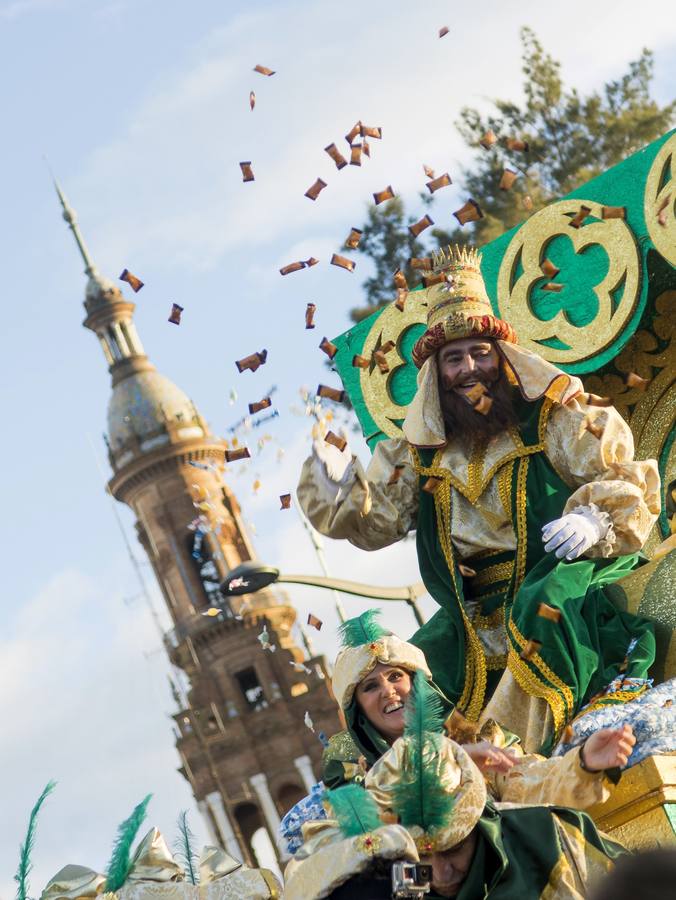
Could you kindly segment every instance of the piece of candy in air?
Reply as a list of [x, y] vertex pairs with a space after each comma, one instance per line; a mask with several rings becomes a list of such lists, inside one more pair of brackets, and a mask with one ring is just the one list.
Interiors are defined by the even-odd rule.
[[333, 253], [330, 264], [344, 269], [350, 272], [353, 272], [356, 266], [355, 262], [343, 256]]
[[304, 196], [316, 202], [316, 200], [320, 193], [328, 184], [320, 178], [317, 178], [310, 188], [305, 192]]
[[434, 222], [427, 213], [419, 221], [408, 226], [409, 231], [413, 237], [418, 237], [423, 231], [435, 224]]
[[252, 169], [252, 165], [251, 161], [244, 161], [239, 163], [243, 178], [242, 177], [243, 182], [253, 182], [255, 179], [254, 174]]
[[348, 165], [347, 161], [338, 149], [334, 142], [325, 147], [325, 151], [335, 163], [337, 169], [339, 170]]
[[180, 325], [181, 317], [182, 312], [185, 311], [183, 307], [173, 302], [171, 312], [168, 321], [173, 324]]
[[386, 201], [393, 199], [395, 195], [392, 186], [388, 185], [384, 190], [378, 192], [374, 192], [373, 195], [375, 204], [378, 205]]
[[456, 210], [453, 214], [461, 226], [463, 226], [467, 223], [477, 221], [483, 218], [483, 213], [478, 203], [470, 198], [460, 209]]
[[242, 359], [235, 362], [237, 369], [241, 373], [247, 370], [254, 372], [267, 361], [267, 350], [265, 349], [259, 352], [256, 352]]
[[426, 183], [426, 186], [431, 194], [444, 187], [452, 184], [451, 176], [447, 173], [445, 173], [437, 177]]
[[132, 290], [136, 293], [144, 286], [144, 282], [125, 268], [119, 277], [119, 279], [128, 283]]
[[321, 630], [322, 624], [323, 626], [323, 621], [310, 612], [308, 615], [307, 622], [308, 626], [314, 627], [317, 631]]

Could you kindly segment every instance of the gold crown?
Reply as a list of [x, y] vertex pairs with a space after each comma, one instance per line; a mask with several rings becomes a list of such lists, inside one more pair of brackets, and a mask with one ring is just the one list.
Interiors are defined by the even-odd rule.
[[451, 267], [468, 268], [480, 270], [481, 255], [476, 248], [449, 244], [446, 249], [442, 248], [432, 253], [432, 264], [434, 272], [439, 272]]

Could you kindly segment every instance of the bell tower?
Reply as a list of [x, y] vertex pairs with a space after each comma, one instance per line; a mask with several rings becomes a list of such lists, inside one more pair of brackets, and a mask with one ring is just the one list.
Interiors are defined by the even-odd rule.
[[[235, 496], [223, 480], [225, 442], [211, 433], [207, 424], [189, 397], [155, 368], [146, 355], [132, 319], [135, 306], [116, 285], [98, 272], [83, 240], [75, 215], [59, 187], [55, 185], [62, 209], [84, 263], [87, 278], [84, 327], [97, 334], [111, 377], [106, 441], [112, 476], [107, 487], [114, 498], [133, 509], [137, 534], [155, 574], [174, 628], [164, 636], [170, 663], [185, 673], [186, 691], [172, 681], [176, 746], [181, 760], [180, 772], [188, 781], [213, 840], [238, 859], [256, 865], [252, 838], [261, 827], [267, 832], [281, 862], [283, 855], [276, 842], [280, 816], [308, 791], [318, 777], [322, 748], [318, 732], [330, 735], [341, 727], [323, 656], [314, 656], [305, 634], [303, 651], [294, 641], [295, 610], [283, 592], [267, 588], [251, 595], [225, 598], [218, 589], [229, 570], [255, 557]], [[306, 711], [314, 724], [316, 735], [305, 724]], [[258, 638], [267, 629], [269, 644]]]

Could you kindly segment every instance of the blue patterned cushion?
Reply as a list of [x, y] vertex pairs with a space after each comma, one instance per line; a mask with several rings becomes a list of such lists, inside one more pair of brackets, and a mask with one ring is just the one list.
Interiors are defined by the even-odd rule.
[[293, 856], [303, 844], [302, 826], [305, 822], [326, 819], [327, 813], [322, 803], [322, 799], [325, 793], [325, 788], [322, 781], [312, 786], [310, 794], [298, 801], [284, 816], [281, 821], [279, 832], [288, 853]]
[[572, 723], [573, 735], [569, 741], [559, 744], [552, 755], [559, 756], [586, 740], [593, 733], [603, 728], [615, 728], [627, 723], [632, 726], [637, 741], [626, 768], [637, 764], [648, 756], [672, 752], [676, 751], [676, 677], [651, 689], [632, 702], [602, 707], [582, 715]]

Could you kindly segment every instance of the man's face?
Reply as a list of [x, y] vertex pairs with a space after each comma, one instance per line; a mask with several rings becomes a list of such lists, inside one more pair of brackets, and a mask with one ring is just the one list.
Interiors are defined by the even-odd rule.
[[466, 338], [452, 341], [442, 347], [438, 353], [438, 363], [441, 385], [445, 390], [454, 392], [458, 395], [463, 396], [480, 381], [486, 388], [497, 381], [500, 373], [498, 352], [493, 342], [474, 338]]
[[477, 842], [477, 836], [476, 829], [473, 829], [464, 841], [452, 848], [442, 852], [436, 852], [422, 861], [432, 866], [433, 872], [432, 887], [442, 897], [455, 897], [459, 891], [469, 871], [476, 848]]

